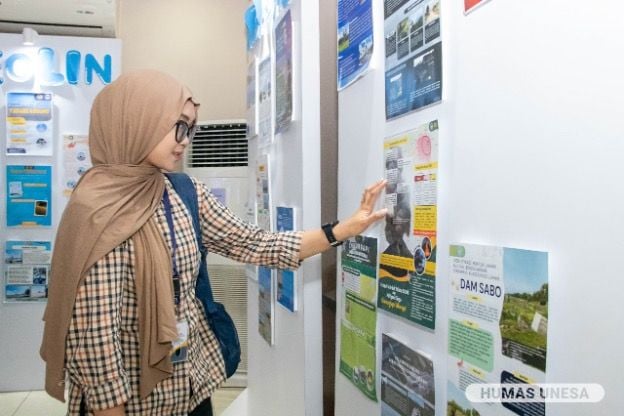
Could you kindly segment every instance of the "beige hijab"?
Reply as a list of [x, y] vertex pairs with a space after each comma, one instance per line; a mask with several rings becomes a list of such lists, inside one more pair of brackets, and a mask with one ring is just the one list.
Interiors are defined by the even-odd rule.
[[89, 139], [93, 166], [80, 180], [65, 210], [57, 233], [52, 260], [48, 304], [44, 315], [45, 327], [40, 353], [46, 364], [46, 391], [52, 396], [64, 402], [65, 356], [65, 344], [78, 288], [87, 272], [95, 263], [125, 240], [132, 238], [135, 249], [135, 284], [138, 306], [140, 361], [140, 394], [142, 398], [148, 395], [158, 382], [172, 374], [172, 365], [168, 357], [172, 342], [177, 336], [172, 284], [172, 267], [168, 247], [153, 218], [153, 214], [159, 205], [164, 191], [164, 177], [158, 168], [148, 165], [145, 160], [148, 155], [173, 127], [188, 100], [193, 100], [190, 91], [170, 76], [156, 71], [144, 70], [123, 75], [102, 90], [95, 100], [91, 112]]

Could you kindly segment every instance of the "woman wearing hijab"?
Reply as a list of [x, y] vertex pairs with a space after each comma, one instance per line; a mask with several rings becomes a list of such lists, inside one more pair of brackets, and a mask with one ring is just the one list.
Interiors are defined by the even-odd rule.
[[[102, 90], [92, 106], [89, 139], [93, 167], [84, 174], [74, 191], [59, 225], [52, 262], [48, 304], [44, 317], [45, 325], [41, 354], [46, 363], [46, 391], [63, 402], [67, 386], [69, 415], [212, 415], [210, 396], [225, 380], [226, 374], [218, 342], [206, 321], [201, 304], [195, 297], [194, 288], [200, 259], [191, 217], [180, 198], [162, 172], [174, 170], [194, 135], [198, 104], [188, 89], [168, 75], [147, 69], [123, 75]], [[323, 230], [275, 233], [262, 230], [239, 219], [217, 201], [203, 184], [193, 180], [197, 191], [203, 244], [211, 251], [238, 261], [286, 269], [297, 269], [301, 260], [328, 249], [330, 244]], [[358, 234], [385, 215], [385, 210], [373, 211], [373, 207], [386, 182], [380, 181], [367, 189], [355, 214], [333, 228], [335, 238], [341, 241]], [[178, 345], [186, 332], [186, 359], [178, 360], [171, 355], [173, 345]], [[172, 280], [178, 278], [175, 301]]]

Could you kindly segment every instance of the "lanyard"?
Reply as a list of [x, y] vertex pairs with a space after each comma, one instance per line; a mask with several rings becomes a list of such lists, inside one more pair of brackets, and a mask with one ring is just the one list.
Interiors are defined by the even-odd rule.
[[174, 301], [177, 306], [180, 301], [180, 277], [178, 272], [176, 259], [177, 243], [173, 221], [171, 204], [167, 189], [165, 187], [163, 195], [163, 202], [165, 214], [171, 238], [172, 246], [172, 252], [171, 256], [172, 260], [172, 267], [173, 275], [172, 273], [174, 292]]

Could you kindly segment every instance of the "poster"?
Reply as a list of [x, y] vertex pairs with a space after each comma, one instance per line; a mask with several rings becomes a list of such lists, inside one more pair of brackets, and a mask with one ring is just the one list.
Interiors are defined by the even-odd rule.
[[274, 327], [274, 293], [273, 274], [271, 269], [260, 266], [258, 268], [258, 309], [258, 327], [260, 335], [264, 338], [269, 345], [274, 345], [274, 336], [275, 332]]
[[268, 144], [272, 141], [273, 134], [272, 119], [272, 98], [271, 65], [271, 60], [269, 56], [259, 64], [258, 73], [258, 127], [259, 145], [264, 146]]
[[545, 403], [476, 403], [470, 404], [453, 401], [452, 397], [461, 395], [470, 383], [544, 383], [546, 374], [548, 318], [548, 253], [502, 247], [460, 244], [450, 246], [450, 296], [448, 365], [450, 392], [455, 391], [455, 396], [449, 394], [448, 411], [465, 409], [467, 405], [474, 408], [474, 413], [486, 416], [513, 415], [525, 415], [536, 416], [545, 415]]
[[475, 9], [488, 1], [489, 0], [464, 0], [464, 13], [467, 14]]
[[413, 350], [406, 345], [386, 334], [382, 334], [381, 397], [381, 416], [435, 416], [435, 393], [434, 370], [433, 362], [429, 356], [421, 352]]
[[368, 69], [373, 50], [373, 33], [372, 0], [338, 0], [338, 62], [337, 66], [338, 78], [338, 90], [344, 89], [365, 74]]
[[8, 92], [6, 98], [6, 127], [7, 131], [6, 150], [6, 155], [39, 156], [51, 156], [53, 152], [53, 124], [52, 111], [53, 101], [51, 93], [13, 92]]
[[439, 133], [438, 122], [436, 120], [420, 125], [417, 129], [386, 139], [384, 145], [385, 178], [387, 182], [385, 193], [385, 204], [389, 214], [386, 218], [385, 229], [385, 242], [382, 242], [379, 266], [379, 283], [377, 303], [379, 308], [402, 317], [429, 329], [435, 329], [435, 292], [437, 237], [437, 196], [438, 140]]
[[292, 29], [291, 12], [288, 10], [275, 28], [275, 129], [275, 134], [287, 131], [291, 121], [293, 104], [292, 83], [293, 70], [292, 61]]
[[254, 137], [257, 133], [257, 108], [256, 102], [257, 94], [256, 96], [257, 85], [256, 87], [257, 79], [257, 67], [255, 58], [252, 58], [248, 66], [246, 85], [246, 103], [247, 137], [250, 138]]
[[377, 318], [375, 302], [377, 251], [377, 239], [363, 236], [357, 236], [344, 242], [341, 257], [341, 281], [344, 310], [341, 319], [340, 359], [339, 369], [365, 396], [372, 400], [377, 401], [376, 383], [376, 322]]
[[386, 119], [391, 119], [440, 101], [442, 97], [442, 44], [440, 38], [441, 27], [440, 16], [440, 0], [385, 0], [384, 5], [385, 21], [384, 25], [385, 43], [385, 87]]
[[88, 139], [88, 135], [79, 135], [65, 134], [63, 137], [63, 192], [64, 196], [69, 197], [77, 184], [81, 176], [92, 166], [89, 150]]
[[14, 241], [8, 240], [5, 246], [5, 298], [7, 302], [22, 302], [43, 301], [47, 300], [48, 292], [48, 282], [51, 258], [51, 243], [48, 241]]
[[259, 156], [256, 168], [256, 219], [258, 227], [268, 231], [272, 230], [271, 197], [270, 172], [269, 155], [263, 154]]
[[[288, 270], [277, 270], [277, 302], [291, 312], [295, 312], [298, 308], [297, 295], [296, 272]], [[295, 210], [291, 207], [278, 206], [276, 209], [276, 229], [278, 232], [291, 231], [295, 231]]]
[[6, 191], [7, 199], [7, 226], [50, 226], [52, 217], [51, 172], [51, 166], [38, 166], [8, 165], [6, 168], [6, 175], [7, 187]]

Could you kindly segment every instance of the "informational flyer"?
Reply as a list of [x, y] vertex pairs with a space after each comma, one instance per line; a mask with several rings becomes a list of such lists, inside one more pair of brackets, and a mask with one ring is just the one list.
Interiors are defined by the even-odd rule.
[[485, 416], [516, 415], [545, 416], [544, 402], [512, 403], [468, 403], [453, 400], [465, 392], [467, 386], [474, 383], [528, 384], [545, 383], [548, 322], [548, 253], [512, 248], [466, 244], [450, 245], [450, 276], [449, 349], [449, 391], [456, 394], [449, 394], [448, 408], [450, 413], [456, 410], [465, 411], [467, 405], [474, 409], [474, 413]]
[[437, 241], [437, 193], [438, 139], [439, 133], [438, 120], [420, 125], [417, 129], [386, 139], [384, 145], [385, 177], [387, 181], [385, 192], [385, 204], [389, 213], [386, 218], [385, 233], [386, 241], [381, 244], [382, 251], [379, 264], [379, 282], [377, 302], [379, 308], [402, 317], [429, 329], [435, 329], [435, 288]]
[[367, 72], [373, 51], [373, 33], [372, 0], [338, 0], [338, 61], [337, 65], [338, 79], [338, 90], [342, 90], [357, 80]]
[[252, 58], [248, 66], [248, 69], [246, 83], [246, 103], [247, 137], [250, 138], [254, 137], [257, 133], [257, 109], [256, 100], [257, 96], [256, 94], [257, 72], [256, 59]]
[[88, 139], [87, 135], [64, 134], [63, 137], [63, 195], [69, 197], [77, 184], [81, 176], [92, 166], [89, 150]]
[[6, 190], [7, 200], [7, 226], [11, 227], [18, 226], [28, 227], [37, 226], [50, 226], [52, 217], [51, 166], [40, 166], [8, 165], [6, 168], [6, 181], [7, 186]]
[[385, 21], [384, 25], [385, 41], [385, 77], [386, 119], [391, 119], [440, 101], [442, 97], [442, 53], [440, 11], [441, 0], [384, 0]]
[[270, 143], [273, 137], [272, 116], [272, 93], [271, 60], [270, 56], [259, 63], [258, 74], [258, 129], [259, 145], [264, 146]]
[[274, 337], [275, 331], [274, 324], [274, 287], [272, 270], [268, 268], [260, 266], [258, 269], [258, 286], [259, 290], [258, 305], [258, 326], [260, 335], [264, 338], [269, 345], [274, 345]]
[[6, 96], [6, 129], [7, 133], [6, 146], [6, 155], [34, 156], [52, 156], [53, 152], [53, 95], [49, 93], [15, 92], [9, 92]]
[[364, 395], [372, 400], [377, 401], [376, 382], [376, 315], [375, 298], [377, 251], [377, 238], [362, 236], [357, 236], [344, 242], [341, 257], [341, 281], [344, 310], [344, 314], [341, 318], [340, 372], [348, 378]]
[[275, 134], [286, 131], [290, 125], [292, 117], [293, 102], [292, 83], [293, 70], [292, 61], [292, 22], [290, 9], [284, 15], [275, 28], [275, 99]]
[[[296, 272], [288, 270], [277, 270], [277, 302], [291, 312], [295, 312], [298, 308], [297, 295]], [[278, 206], [276, 209], [276, 232], [295, 231], [295, 209], [292, 207]]]
[[421, 352], [413, 350], [406, 345], [386, 334], [382, 334], [381, 400], [381, 416], [435, 416], [435, 393], [434, 370], [433, 362], [429, 356]]
[[272, 230], [271, 195], [269, 154], [263, 154], [259, 156], [256, 169], [256, 218], [258, 227], [268, 231]]
[[16, 241], [8, 240], [5, 246], [5, 300], [8, 302], [24, 302], [43, 301], [47, 300], [48, 294], [48, 282], [51, 257], [51, 243], [48, 241]]

